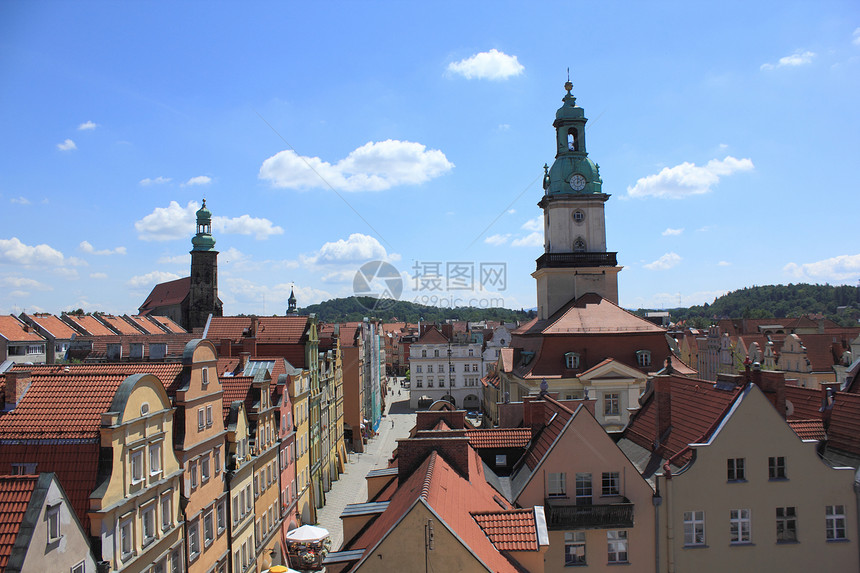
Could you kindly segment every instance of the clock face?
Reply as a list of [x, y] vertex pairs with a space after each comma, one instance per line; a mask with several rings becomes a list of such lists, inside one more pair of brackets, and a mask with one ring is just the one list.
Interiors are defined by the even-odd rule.
[[580, 174], [576, 174], [571, 177], [570, 181], [570, 185], [572, 189], [576, 191], [580, 191], [584, 189], [587, 183], [587, 182], [584, 176]]

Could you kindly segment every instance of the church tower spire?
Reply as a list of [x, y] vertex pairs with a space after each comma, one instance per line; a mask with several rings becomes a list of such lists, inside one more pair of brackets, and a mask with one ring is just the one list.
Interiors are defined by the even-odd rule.
[[591, 291], [613, 302], [618, 303], [617, 275], [621, 268], [617, 266], [617, 252], [607, 252], [604, 207], [610, 195], [603, 193], [599, 168], [588, 156], [586, 145], [586, 119], [583, 108], [576, 105], [572, 83], [568, 80], [564, 87], [566, 92], [553, 124], [556, 134], [556, 152], [554, 164], [547, 170], [546, 165], [543, 185], [545, 194], [538, 204], [544, 211], [545, 253], [536, 261], [537, 267], [532, 276], [537, 280], [538, 316], [542, 319], [547, 318], [571, 300]]
[[211, 233], [211, 223], [212, 215], [203, 198], [203, 205], [196, 213], [196, 235], [192, 238], [190, 287], [188, 302], [188, 317], [185, 328], [190, 331], [194, 328], [205, 327], [209, 315], [222, 316], [222, 304], [218, 297], [217, 286], [217, 257], [218, 253], [215, 249], [215, 240]]

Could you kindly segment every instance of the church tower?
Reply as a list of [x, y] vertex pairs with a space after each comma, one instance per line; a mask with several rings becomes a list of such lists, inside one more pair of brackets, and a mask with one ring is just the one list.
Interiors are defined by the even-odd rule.
[[217, 286], [217, 257], [218, 253], [215, 249], [215, 241], [211, 234], [211, 223], [212, 213], [207, 209], [205, 198], [202, 206], [196, 213], [197, 220], [196, 235], [192, 238], [190, 286], [188, 304], [188, 319], [185, 327], [189, 331], [197, 327], [205, 327], [210, 314], [217, 316], [222, 316], [222, 304], [218, 297]]
[[544, 212], [545, 253], [537, 260], [537, 270], [532, 274], [537, 283], [538, 319], [546, 319], [571, 300], [590, 292], [595, 293], [617, 304], [618, 300], [617, 274], [621, 269], [617, 264], [617, 252], [607, 252], [604, 207], [610, 195], [603, 193], [598, 167], [587, 155], [585, 126], [587, 119], [571, 93], [573, 85], [568, 81], [562, 107], [558, 109], [553, 125], [556, 131], [556, 155], [552, 167], [544, 166], [545, 172], [543, 186], [545, 193], [538, 205]]

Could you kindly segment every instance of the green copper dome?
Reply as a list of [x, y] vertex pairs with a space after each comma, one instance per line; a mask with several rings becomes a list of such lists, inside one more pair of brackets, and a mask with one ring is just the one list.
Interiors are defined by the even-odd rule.
[[210, 223], [212, 215], [206, 206], [206, 201], [204, 197], [203, 201], [202, 206], [196, 213], [197, 221], [198, 225], [205, 223]]
[[196, 234], [192, 239], [193, 251], [214, 251], [215, 241], [211, 234], [211, 223], [212, 213], [206, 207], [206, 202], [203, 198], [203, 206], [196, 212], [197, 222], [197, 230]]
[[555, 122], [557, 151], [555, 161], [544, 177], [544, 188], [547, 196], [565, 194], [582, 195], [602, 193], [602, 181], [599, 175], [599, 168], [587, 155], [585, 125], [587, 121], [583, 108], [576, 105], [576, 98], [571, 94], [572, 84], [569, 80], [564, 86], [567, 92], [562, 100], [563, 104], [557, 111]]

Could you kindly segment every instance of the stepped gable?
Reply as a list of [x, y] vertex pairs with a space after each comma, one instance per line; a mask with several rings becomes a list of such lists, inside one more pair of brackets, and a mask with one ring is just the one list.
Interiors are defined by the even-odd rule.
[[178, 279], [162, 283], [155, 285], [149, 295], [144, 302], [139, 308], [139, 313], [142, 315], [150, 314], [155, 308], [181, 304], [188, 296], [190, 292], [191, 282], [191, 276]]
[[[483, 519], [487, 524], [491, 519], [477, 516], [513, 509], [485, 480], [481, 461], [474, 450], [467, 446], [468, 479], [462, 475], [434, 450], [429, 453], [423, 461], [394, 492], [390, 499], [388, 508], [354, 540], [345, 549], [364, 550], [361, 560], [367, 559], [392, 528], [396, 526], [416, 503], [423, 503], [433, 510], [439, 518], [482, 563], [491, 571], [516, 573], [521, 570], [502, 553], [503, 549], [495, 546], [476, 519]], [[515, 543], [520, 538], [512, 536], [511, 540], [499, 540], [503, 543]]]
[[[649, 388], [640, 400], [641, 406], [632, 416], [623, 436], [644, 449], [657, 453], [677, 466], [682, 466], [690, 460], [691, 453], [688, 444], [704, 442], [716, 428], [742, 390], [742, 385], [726, 389], [707, 381], [673, 375], [655, 377], [649, 383]], [[662, 434], [659, 446], [655, 448], [658, 437], [658, 427], [663, 424], [658, 419], [658, 401], [661, 407], [668, 405], [669, 431]], [[657, 399], [658, 393], [668, 398], [665, 402]]]
[[8, 563], [23, 520], [28, 508], [39, 477], [31, 474], [30, 476], [0, 476], [0, 571], [5, 571]]

